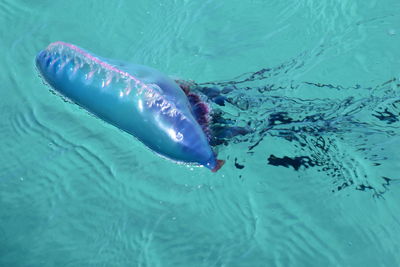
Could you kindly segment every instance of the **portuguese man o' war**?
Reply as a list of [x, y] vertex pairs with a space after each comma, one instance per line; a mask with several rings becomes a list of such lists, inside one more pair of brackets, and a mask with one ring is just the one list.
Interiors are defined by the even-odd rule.
[[[373, 86], [357, 84], [349, 87], [326, 83], [303, 81], [300, 75], [307, 64], [311, 64], [325, 49], [304, 53], [273, 68], [264, 68], [258, 71], [245, 73], [233, 79], [198, 83], [191, 81], [174, 80], [149, 67], [125, 63], [99, 57], [69, 43], [57, 42], [51, 44], [37, 56], [36, 64], [44, 80], [58, 92], [102, 119], [133, 135], [158, 154], [176, 161], [199, 164], [217, 172], [224, 162], [218, 161], [213, 150], [217, 146], [238, 147], [238, 151], [230, 149], [227, 158], [236, 169], [241, 179], [244, 170], [251, 168], [251, 161], [261, 161], [269, 168], [285, 167], [303, 174], [314, 171], [332, 178], [333, 193], [351, 187], [363, 191], [371, 190], [378, 196], [386, 192], [389, 185], [399, 180], [397, 173], [392, 172], [393, 153], [391, 144], [398, 142], [400, 123], [400, 106], [398, 77]], [[361, 167], [368, 163], [376, 170], [370, 173]], [[315, 90], [320, 94], [319, 98], [312, 97]], [[356, 168], [360, 173], [351, 173]]]
[[210, 138], [207, 126], [208, 107], [196, 95], [184, 92], [178, 83], [155, 69], [143, 65], [129, 64], [100, 57], [77, 46], [67, 43], [58, 41], [51, 44], [36, 56], [36, 65], [43, 79], [56, 91], [66, 98], [79, 105], [103, 120], [134, 136], [152, 150], [158, 154], [174, 161], [202, 165], [215, 172], [223, 165], [224, 160], [218, 160], [209, 142]]

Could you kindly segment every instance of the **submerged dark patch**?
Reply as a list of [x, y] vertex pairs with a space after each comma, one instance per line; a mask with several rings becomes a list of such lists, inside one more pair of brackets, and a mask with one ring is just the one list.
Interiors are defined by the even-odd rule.
[[400, 114], [396, 115], [391, 112], [386, 108], [385, 110], [380, 112], [379, 111], [375, 112], [378, 114], [373, 114], [371, 115], [382, 121], [384, 121], [388, 123], [389, 124], [391, 124], [399, 121], [398, 117]]
[[237, 162], [237, 158], [235, 158], [235, 160], [234, 164], [237, 169], [242, 169], [246, 166], [240, 164]]
[[281, 158], [271, 154], [268, 159], [268, 164], [275, 166], [282, 166], [288, 168], [288, 167], [292, 167], [297, 171], [299, 170], [301, 166], [308, 168], [315, 165], [312, 161], [310, 157], [306, 156], [302, 156], [296, 157], [291, 158], [287, 156], [285, 156]]

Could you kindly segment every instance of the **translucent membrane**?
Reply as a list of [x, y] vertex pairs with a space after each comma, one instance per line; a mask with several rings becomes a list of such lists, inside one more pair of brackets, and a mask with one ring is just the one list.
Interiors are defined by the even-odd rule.
[[143, 82], [138, 78], [110, 64], [90, 53], [72, 44], [61, 42], [54, 42], [48, 46], [46, 50], [47, 52], [46, 60], [50, 60], [49, 65], [49, 72], [56, 64], [58, 67], [57, 72], [61, 72], [68, 66], [72, 67], [68, 75], [71, 80], [75, 79], [78, 71], [83, 71], [85, 80], [88, 84], [92, 82], [96, 76], [100, 81], [100, 87], [105, 88], [109, 86], [114, 82], [124, 82], [124, 89], [118, 93], [120, 97], [129, 96], [133, 91], [137, 95], [144, 95], [147, 107], [156, 107], [160, 108], [160, 113], [172, 116], [177, 116], [179, 113], [184, 120], [185, 116], [179, 112], [173, 103], [167, 100], [163, 95], [159, 93], [160, 89], [155, 90], [156, 84], [147, 84]]

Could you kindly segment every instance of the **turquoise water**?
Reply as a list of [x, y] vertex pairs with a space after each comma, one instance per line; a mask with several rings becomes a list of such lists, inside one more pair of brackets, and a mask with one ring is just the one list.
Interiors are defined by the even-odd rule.
[[[164, 1], [34, 1], [2, 0], [0, 4], [1, 55], [0, 90], [0, 266], [400, 266], [400, 260], [400, 160], [398, 149], [400, 145], [400, 2], [396, 0], [378, 1], [313, 0], [303, 1], [263, 1], [259, 0], [203, 1], [178, 0]], [[102, 56], [153, 66], [174, 77], [196, 81], [206, 87], [225, 88], [226, 106], [220, 106], [210, 101], [211, 107], [234, 125], [251, 127], [252, 133], [227, 140], [215, 148], [226, 163], [218, 173], [212, 173], [206, 169], [174, 164], [155, 155], [131, 136], [92, 116], [84, 110], [53, 95], [40, 79], [34, 65], [35, 54], [57, 39], [73, 43]]]

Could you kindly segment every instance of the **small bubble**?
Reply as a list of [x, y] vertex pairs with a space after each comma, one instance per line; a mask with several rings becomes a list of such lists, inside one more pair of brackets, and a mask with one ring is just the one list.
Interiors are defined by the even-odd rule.
[[388, 34], [392, 36], [395, 35], [396, 35], [396, 30], [394, 29], [389, 29], [388, 32]]

